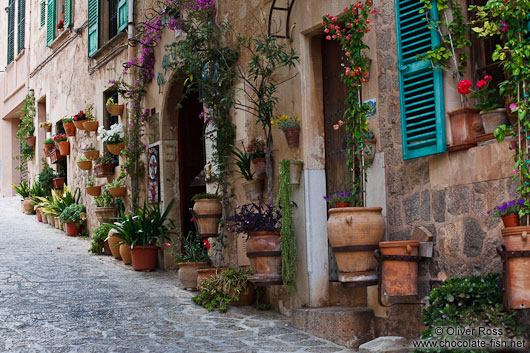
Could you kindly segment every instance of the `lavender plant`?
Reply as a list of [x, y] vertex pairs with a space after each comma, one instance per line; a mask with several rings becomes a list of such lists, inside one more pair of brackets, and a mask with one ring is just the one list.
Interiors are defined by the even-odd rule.
[[230, 219], [228, 230], [233, 231], [236, 233], [242, 233], [249, 234], [258, 231], [279, 231], [281, 227], [281, 211], [279, 208], [275, 208], [272, 204], [262, 204], [250, 203], [236, 207], [234, 214]]

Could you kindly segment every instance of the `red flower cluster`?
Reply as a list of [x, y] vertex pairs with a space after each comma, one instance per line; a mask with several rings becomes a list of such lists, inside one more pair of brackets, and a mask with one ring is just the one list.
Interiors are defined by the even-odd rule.
[[208, 240], [206, 239], [204, 239], [202, 240], [204, 244], [208, 251], [209, 249], [210, 251], [211, 246]]
[[63, 29], [64, 27], [64, 21], [62, 20], [60, 20], [56, 26], [57, 29]]
[[83, 110], [82, 110], [77, 114], [73, 117], [74, 121], [81, 121], [86, 120], [86, 116]]
[[65, 135], [59, 134], [55, 136], [54, 135], [53, 139], [56, 143], [57, 142], [67, 141], [67, 137]]
[[470, 93], [470, 89], [472, 85], [472, 82], [464, 79], [459, 82], [457, 89], [460, 94], [466, 95]]

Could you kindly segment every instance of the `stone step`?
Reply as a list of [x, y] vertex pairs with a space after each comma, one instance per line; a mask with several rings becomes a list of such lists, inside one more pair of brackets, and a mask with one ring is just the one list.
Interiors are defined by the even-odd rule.
[[361, 345], [360, 344], [358, 353], [408, 353], [414, 351], [414, 349], [410, 341], [403, 337], [397, 336], [383, 336]]
[[328, 307], [367, 307], [367, 291], [366, 287], [350, 288], [346, 287], [340, 282], [329, 282], [329, 300]]
[[295, 309], [292, 314], [292, 325], [295, 327], [320, 337], [350, 348], [357, 349], [360, 345], [373, 339], [374, 337], [374, 315], [371, 309], [364, 307], [324, 307], [322, 308], [305, 308]]

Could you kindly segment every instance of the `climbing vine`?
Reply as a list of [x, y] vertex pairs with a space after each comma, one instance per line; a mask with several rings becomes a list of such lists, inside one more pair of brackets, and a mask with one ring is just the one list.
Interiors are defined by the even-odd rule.
[[33, 136], [35, 128], [34, 119], [36, 114], [35, 103], [35, 97], [28, 93], [23, 101], [22, 107], [20, 111], [21, 113], [20, 122], [16, 136], [20, 142], [20, 154], [17, 158], [21, 164], [16, 168], [26, 172], [27, 168], [26, 163], [34, 158], [34, 148], [29, 146], [25, 139], [28, 137]]

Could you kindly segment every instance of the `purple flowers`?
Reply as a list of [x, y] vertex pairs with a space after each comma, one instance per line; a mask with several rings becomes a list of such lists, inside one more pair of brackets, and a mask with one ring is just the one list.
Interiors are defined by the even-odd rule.
[[354, 192], [353, 193], [348, 190], [344, 190], [346, 191], [339, 191], [335, 192], [330, 196], [323, 196], [323, 197], [327, 202], [332, 204], [336, 202], [341, 202], [356, 203], [359, 199], [358, 195]]
[[236, 207], [235, 213], [230, 219], [230, 224], [228, 229], [232, 230], [236, 233], [242, 233], [247, 234], [258, 231], [278, 231], [280, 228], [281, 214], [280, 209], [275, 209], [273, 205], [269, 204], [263, 204], [249, 203], [251, 204], [246, 204]]
[[506, 202], [505, 201], [502, 205], [496, 206], [492, 210], [488, 210], [486, 213], [492, 217], [496, 217], [496, 218], [505, 216], [511, 214], [518, 214], [520, 210], [525, 203], [526, 202], [522, 199], [516, 199]]

